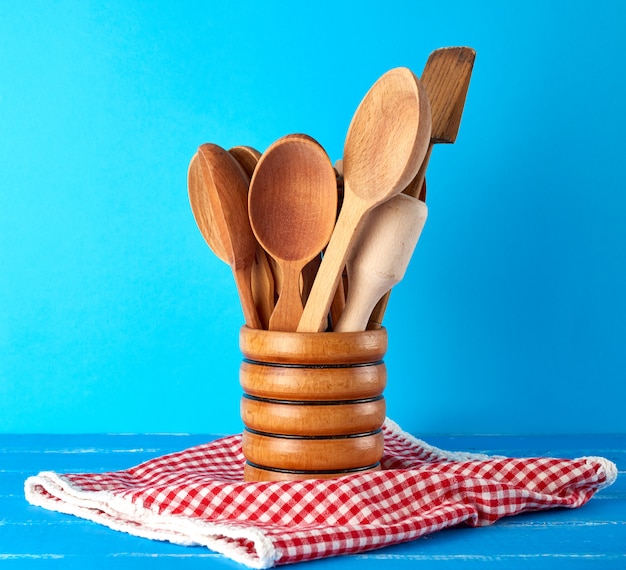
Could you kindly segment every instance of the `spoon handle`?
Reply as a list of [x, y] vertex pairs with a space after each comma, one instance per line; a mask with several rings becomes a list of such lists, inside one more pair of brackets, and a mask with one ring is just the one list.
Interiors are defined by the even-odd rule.
[[425, 180], [425, 175], [434, 144], [432, 138], [428, 148], [428, 149], [420, 167], [416, 175], [406, 188], [402, 192], [402, 193], [424, 201], [426, 200], [422, 198], [422, 194], [425, 194], [425, 190], [424, 186]]
[[342, 270], [342, 277], [338, 280], [338, 284], [330, 307], [330, 316], [333, 329], [334, 327], [341, 317], [345, 308], [346, 302], [346, 289], [344, 281], [345, 277]]
[[272, 330], [286, 332], [294, 332], [297, 327], [303, 311], [302, 300], [300, 292], [300, 276], [302, 271], [302, 267], [295, 263], [282, 263], [281, 268], [283, 272], [283, 284], [282, 289], [274, 310], [269, 321], [269, 329]]
[[253, 296], [255, 304], [263, 329], [267, 329], [270, 317], [275, 307], [275, 294], [274, 279], [267, 253], [259, 246], [257, 250], [254, 262], [252, 266], [252, 280], [251, 278]]
[[354, 241], [354, 236], [361, 220], [368, 210], [368, 204], [353, 194], [347, 194], [333, 233], [327, 247], [301, 318], [297, 328], [297, 332], [322, 332], [327, 327], [327, 317], [338, 282], [342, 275], [344, 267]]
[[255, 305], [251, 287], [252, 265], [247, 264], [239, 268], [233, 268], [233, 274], [239, 296], [246, 325], [250, 328], [257, 329], [261, 329], [262, 327]]
[[334, 332], [357, 332], [366, 330], [369, 317], [377, 301], [390, 289], [386, 280], [372, 278], [372, 276], [351, 275], [351, 280], [352, 286], [343, 312], [337, 324], [334, 329]]

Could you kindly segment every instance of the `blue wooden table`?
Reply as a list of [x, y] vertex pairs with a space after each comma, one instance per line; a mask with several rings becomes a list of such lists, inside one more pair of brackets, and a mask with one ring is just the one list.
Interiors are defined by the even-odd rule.
[[[290, 566], [308, 570], [353, 568], [355, 564], [362, 570], [373, 568], [412, 568], [463, 569], [503, 567], [508, 568], [626, 569], [626, 435], [568, 436], [441, 436], [424, 438], [428, 443], [446, 449], [498, 454], [515, 457], [542, 456], [571, 458], [592, 455], [604, 456], [617, 464], [620, 475], [612, 486], [599, 492], [588, 504], [577, 510], [560, 509], [505, 518], [490, 527], [475, 528], [459, 527], [442, 531], [412, 542], [362, 554], [315, 561]], [[27, 477], [44, 470], [63, 472], [88, 472], [124, 469], [151, 458], [214, 439], [206, 435], [0, 435], [0, 561], [2, 569], [143, 569], [244, 568], [234, 562], [200, 547], [186, 547], [134, 537], [73, 517], [31, 506], [24, 500], [23, 483]]]

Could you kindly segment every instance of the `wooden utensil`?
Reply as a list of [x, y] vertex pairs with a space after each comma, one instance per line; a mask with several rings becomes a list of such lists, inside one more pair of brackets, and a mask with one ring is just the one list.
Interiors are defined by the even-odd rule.
[[269, 323], [270, 330], [285, 331], [295, 331], [303, 310], [300, 288], [300, 278], [303, 267], [323, 250], [328, 242], [336, 219], [337, 201], [336, 177], [331, 163], [324, 149], [311, 137], [297, 134], [283, 137], [269, 147], [259, 161], [251, 182], [249, 196], [249, 215], [253, 231], [262, 247], [277, 261], [282, 273], [282, 289]]
[[348, 276], [350, 287], [344, 311], [333, 331], [338, 332], [355, 332], [365, 330], [370, 316], [374, 307], [380, 298], [403, 278], [427, 216], [427, 208], [424, 202], [404, 194], [399, 194], [375, 208], [368, 215], [347, 264]]
[[[338, 281], [334, 296], [331, 302], [330, 311], [330, 325], [329, 330], [333, 330], [336, 323], [338, 322], [345, 307], [347, 291], [347, 275], [344, 267], [342, 271], [342, 276]], [[343, 185], [343, 171], [342, 160], [337, 160], [334, 166], [337, 180], [338, 196], [338, 216], [342, 206], [344, 190]]]
[[229, 149], [228, 151], [240, 164], [246, 173], [249, 179], [251, 179], [257, 164], [261, 156], [260, 152], [252, 147], [248, 146], [236, 146]]
[[[246, 171], [251, 180], [255, 168], [262, 153], [250, 146], [237, 146], [228, 150], [240, 163]], [[265, 255], [268, 263], [270, 272], [269, 275], [273, 280], [273, 287], [274, 293], [277, 297], [280, 292], [282, 276], [276, 263], [270, 256]], [[253, 285], [254, 283], [255, 270], [258, 264], [253, 267]], [[263, 263], [262, 271], [266, 272], [267, 269]], [[272, 311], [275, 304], [275, 298], [272, 301]], [[261, 247], [260, 251], [264, 251]]]
[[362, 100], [350, 124], [344, 147], [343, 165], [344, 177], [344, 201], [335, 229], [327, 248], [297, 330], [301, 332], [319, 332], [325, 328], [329, 308], [344, 266], [353, 244], [353, 238], [361, 220], [366, 213], [405, 188], [414, 177], [426, 153], [430, 138], [431, 122], [428, 99], [420, 83], [408, 68], [397, 68], [389, 71], [379, 78]]
[[200, 158], [196, 151], [191, 160], [188, 169], [188, 189], [192, 210], [198, 227], [208, 246], [221, 261], [227, 262], [227, 256], [222, 242], [216, 230], [215, 224], [208, 196], [205, 196], [206, 189], [206, 185], [204, 180], [200, 163]]
[[191, 161], [188, 188], [191, 206], [200, 231], [207, 241], [219, 240], [224, 251], [225, 261], [232, 269], [246, 323], [250, 328], [261, 328], [261, 323], [253, 299], [251, 285], [251, 271], [258, 245], [250, 227], [247, 212], [247, 181], [245, 173], [237, 161], [225, 150], [214, 144], [203, 144], [198, 149], [196, 158]]
[[455, 142], [459, 129], [475, 58], [475, 50], [468, 47], [449, 47], [436, 50], [430, 54], [425, 66], [420, 80], [426, 91], [431, 105], [432, 123], [432, 130], [429, 147], [425, 158], [416, 176], [403, 192], [406, 194], [426, 199], [420, 194], [429, 160], [434, 144], [443, 143], [451, 144]]
[[[418, 197], [422, 202], [426, 200], [425, 174], [434, 143], [454, 143], [457, 136], [467, 94], [475, 57], [475, 50], [468, 47], [449, 47], [435, 50], [429, 56], [421, 76], [421, 82], [425, 89], [430, 102], [432, 118], [432, 129], [429, 147], [421, 167], [414, 178], [402, 192], [408, 195]], [[389, 291], [380, 300], [375, 307], [370, 318], [368, 328], [374, 329], [381, 326], [389, 297]]]
[[[251, 279], [252, 292], [255, 304], [263, 329], [267, 329], [269, 325], [269, 320], [274, 309], [275, 305], [275, 277], [271, 267], [269, 257], [260, 245], [258, 245], [254, 262], [252, 266]], [[237, 160], [244, 170], [247, 176], [248, 181], [248, 185], [262, 153], [250, 146], [237, 146], [229, 149], [228, 152]]]

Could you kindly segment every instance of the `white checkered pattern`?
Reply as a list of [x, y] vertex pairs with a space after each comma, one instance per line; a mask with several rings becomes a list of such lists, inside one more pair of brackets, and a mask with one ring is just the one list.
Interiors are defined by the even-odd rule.
[[413, 539], [456, 524], [489, 525], [504, 516], [530, 510], [581, 506], [598, 490], [611, 484], [618, 474], [614, 464], [603, 458], [560, 459], [546, 458], [519, 459], [442, 451], [408, 435], [388, 419], [384, 426], [385, 450], [381, 471], [328, 480], [249, 483], [242, 480], [244, 459], [238, 434], [149, 461], [124, 471], [98, 474], [58, 474], [45, 471], [25, 482], [26, 498], [33, 504], [72, 514], [136, 535], [188, 545], [203, 545], [248, 566], [259, 568], [369, 550]]

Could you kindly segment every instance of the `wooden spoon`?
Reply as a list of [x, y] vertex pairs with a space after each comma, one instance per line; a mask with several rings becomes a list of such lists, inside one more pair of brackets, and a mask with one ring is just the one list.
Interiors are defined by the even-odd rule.
[[215, 144], [203, 144], [198, 149], [196, 158], [192, 160], [188, 185], [190, 202], [196, 221], [205, 240], [219, 240], [223, 248], [225, 257], [224, 261], [231, 266], [247, 326], [253, 328], [261, 328], [251, 289], [251, 271], [258, 245], [250, 227], [247, 212], [247, 181], [245, 173], [237, 161], [225, 150]]
[[397, 68], [389, 71], [379, 78], [362, 100], [350, 124], [344, 147], [343, 165], [344, 177], [344, 201], [336, 226], [326, 251], [297, 330], [301, 332], [319, 332], [325, 328], [330, 305], [354, 240], [354, 235], [365, 214], [406, 187], [416, 174], [427, 150], [430, 138], [431, 126], [430, 110], [427, 96], [414, 74], [408, 68]]
[[[250, 179], [251, 179], [255, 168], [261, 156], [260, 152], [252, 147], [248, 146], [237, 146], [228, 150], [237, 159], [247, 172]], [[259, 268], [258, 271], [266, 274], [266, 278], [274, 279], [272, 288], [276, 296], [279, 295], [282, 283], [281, 282], [282, 277], [279, 269], [272, 257], [265, 254], [269, 267], [269, 273], [265, 263], [261, 263], [262, 267]], [[253, 284], [255, 272], [258, 264], [255, 264], [253, 271]], [[276, 300], [272, 299], [272, 311]]]
[[295, 331], [303, 310], [300, 288], [300, 277], [303, 267], [323, 250], [328, 242], [335, 222], [337, 206], [337, 193], [335, 172], [325, 151], [316, 141], [305, 135], [287, 135], [270, 146], [262, 156], [252, 178], [249, 195], [249, 215], [253, 231], [262, 247], [277, 261], [283, 275], [282, 289], [269, 325], [270, 330]]
[[[259, 244], [258, 245], [253, 265], [251, 278], [252, 292], [255, 304], [263, 329], [267, 329], [269, 324], [269, 320], [274, 309], [276, 300], [275, 277], [270, 264], [270, 258]], [[236, 146], [229, 149], [228, 151], [239, 163], [245, 171], [248, 179], [248, 186], [261, 155], [259, 151], [249, 146]]]
[[[425, 174], [434, 144], [443, 143], [454, 143], [458, 133], [475, 58], [475, 51], [468, 47], [449, 47], [435, 50], [430, 54], [422, 73], [421, 80], [430, 101], [432, 118], [432, 129], [429, 147], [423, 162], [416, 176], [402, 192], [408, 195], [418, 197], [422, 202], [426, 200]], [[368, 327], [371, 329], [380, 328], [389, 298], [389, 291], [381, 299], [373, 310]]]
[[206, 187], [200, 163], [200, 158], [196, 151], [191, 160], [188, 169], [188, 189], [192, 210], [198, 227], [208, 246], [221, 261], [226, 262], [227, 256], [222, 242], [216, 230], [213, 215], [207, 195], [205, 197]]
[[373, 308], [380, 298], [403, 278], [427, 217], [427, 208], [424, 202], [404, 194], [399, 194], [375, 208], [368, 215], [366, 223], [360, 232], [351, 256], [348, 261], [347, 267], [350, 286], [345, 308], [339, 321], [334, 328], [335, 332], [355, 332], [365, 330]]

